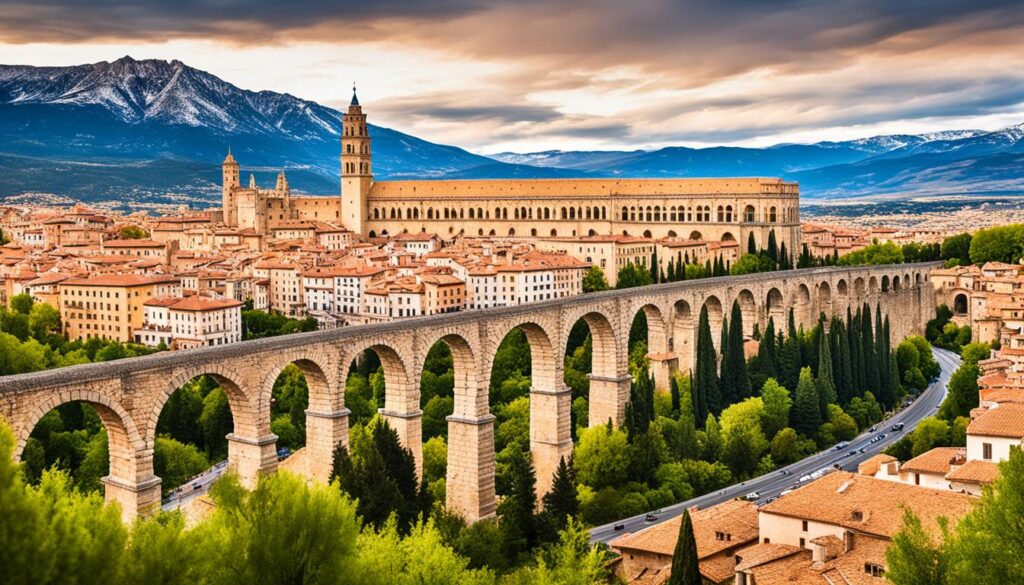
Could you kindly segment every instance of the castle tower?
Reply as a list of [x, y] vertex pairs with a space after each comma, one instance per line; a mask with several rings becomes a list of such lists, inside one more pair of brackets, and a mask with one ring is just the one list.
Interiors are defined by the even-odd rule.
[[237, 226], [237, 203], [235, 197], [235, 189], [240, 186], [239, 171], [239, 165], [234, 158], [229, 148], [228, 153], [222, 164], [222, 196], [223, 218], [225, 225], [230, 226]]
[[366, 236], [367, 202], [373, 181], [371, 162], [371, 142], [366, 121], [353, 86], [353, 96], [347, 113], [343, 115], [343, 124], [341, 142], [341, 221], [346, 228], [362, 236]]

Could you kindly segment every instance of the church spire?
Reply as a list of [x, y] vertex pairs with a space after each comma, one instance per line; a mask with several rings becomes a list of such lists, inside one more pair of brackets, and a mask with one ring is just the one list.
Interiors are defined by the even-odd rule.
[[360, 105], [358, 99], [356, 91], [356, 84], [357, 83], [353, 82], [353, 86], [352, 90], [353, 90], [352, 98], [350, 104], [352, 106], [358, 106]]

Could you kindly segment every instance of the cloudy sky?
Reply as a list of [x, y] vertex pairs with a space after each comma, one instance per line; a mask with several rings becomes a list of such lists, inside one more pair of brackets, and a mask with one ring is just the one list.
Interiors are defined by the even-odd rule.
[[144, 4], [110, 0], [0, 0], [0, 63], [65, 66], [122, 57], [178, 59], [247, 89], [286, 92], [333, 106], [346, 104], [353, 79], [372, 121], [434, 141], [455, 144], [483, 153], [553, 149], [632, 149], [670, 145], [759, 145], [861, 137], [875, 134], [969, 128], [993, 129], [1024, 122], [1024, 8], [1019, 1], [879, 0], [397, 0], [313, 0], [158, 0]]

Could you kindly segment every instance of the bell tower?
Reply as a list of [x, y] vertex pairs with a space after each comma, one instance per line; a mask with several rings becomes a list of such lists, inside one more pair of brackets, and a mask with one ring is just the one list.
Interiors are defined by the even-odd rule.
[[367, 232], [367, 202], [373, 181], [371, 161], [371, 141], [366, 122], [366, 116], [362, 111], [356, 93], [356, 89], [353, 85], [353, 94], [347, 113], [343, 114], [341, 144], [341, 221], [346, 228], [365, 237]]
[[223, 221], [225, 225], [233, 227], [237, 225], [237, 204], [235, 196], [235, 189], [240, 186], [239, 171], [239, 166], [232, 154], [229, 147], [227, 155], [222, 164], [222, 195]]

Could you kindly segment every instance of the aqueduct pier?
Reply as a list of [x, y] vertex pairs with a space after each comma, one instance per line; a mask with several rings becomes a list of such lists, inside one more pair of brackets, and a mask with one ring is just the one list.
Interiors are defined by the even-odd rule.
[[516, 327], [524, 332], [531, 348], [530, 443], [540, 491], [546, 490], [560, 457], [571, 454], [570, 391], [563, 382], [563, 358], [571, 329], [581, 319], [587, 323], [593, 339], [592, 373], [590, 377], [589, 422], [595, 424], [622, 420], [631, 385], [627, 367], [628, 333], [635, 316], [643, 310], [648, 322], [648, 345], [658, 386], [665, 387], [671, 368], [692, 368], [699, 311], [707, 304], [715, 343], [722, 318], [738, 301], [747, 335], [757, 322], [763, 331], [771, 316], [780, 327], [793, 307], [798, 325], [812, 326], [820, 312], [845, 315], [847, 308], [869, 303], [890, 316], [893, 341], [921, 332], [936, 307], [929, 272], [936, 263], [855, 267], [821, 268], [706, 279], [595, 293], [513, 307], [471, 311], [263, 339], [222, 346], [156, 354], [114, 362], [96, 363], [0, 378], [0, 415], [14, 427], [17, 459], [41, 416], [62, 403], [81, 400], [95, 406], [109, 434], [110, 472], [104, 479], [106, 500], [119, 502], [126, 521], [159, 508], [161, 479], [152, 472], [157, 420], [166, 401], [178, 387], [200, 375], [212, 375], [226, 391], [235, 424], [229, 440], [229, 463], [248, 486], [277, 467], [275, 438], [270, 429], [272, 387], [283, 367], [294, 363], [304, 372], [309, 388], [306, 447], [310, 475], [319, 481], [329, 478], [334, 446], [348, 441], [348, 411], [345, 407], [344, 387], [351, 361], [368, 349], [379, 355], [386, 380], [384, 415], [421, 466], [421, 419], [419, 383], [425, 358], [435, 342], [444, 341], [452, 351], [455, 376], [454, 411], [448, 419], [447, 505], [471, 521], [495, 514], [494, 416], [489, 412], [489, 381], [494, 354], [505, 336]]

